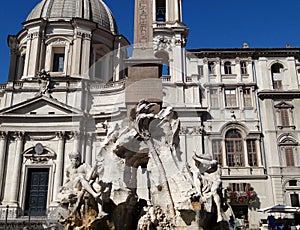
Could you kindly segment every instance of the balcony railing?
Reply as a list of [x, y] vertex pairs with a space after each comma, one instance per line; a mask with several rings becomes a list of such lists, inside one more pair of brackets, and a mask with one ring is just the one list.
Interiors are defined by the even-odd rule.
[[102, 90], [111, 89], [120, 89], [124, 88], [125, 84], [125, 80], [119, 80], [121, 81], [114, 82], [93, 84], [89, 87], [91, 87], [91, 89], [97, 89], [99, 90], [104, 89]]
[[162, 82], [170, 82], [171, 80], [171, 76], [169, 75], [163, 75], [162, 77], [161, 75]]

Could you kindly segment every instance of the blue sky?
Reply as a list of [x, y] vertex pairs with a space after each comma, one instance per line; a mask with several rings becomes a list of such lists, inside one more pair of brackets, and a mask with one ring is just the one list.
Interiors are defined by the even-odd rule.
[[[188, 39], [187, 48], [240, 48], [244, 42], [247, 42], [251, 48], [279, 48], [289, 44], [293, 47], [300, 47], [300, 26], [299, 22], [300, 8], [300, 0], [287, 0], [283, 1], [275, 0], [256, 0], [248, 1], [232, 0], [228, 1], [222, 0], [207, 1], [197, 0], [183, 0], [183, 21], [190, 30]], [[22, 24], [31, 10], [40, 0], [6, 0], [1, 2], [0, 13], [0, 54], [1, 58], [0, 67], [0, 83], [4, 83], [7, 79], [9, 64], [9, 50], [7, 46], [7, 37], [9, 34], [16, 35], [22, 28]], [[133, 14], [134, 0], [104, 0], [112, 11], [117, 21], [120, 33], [127, 37], [130, 42], [133, 42]]]

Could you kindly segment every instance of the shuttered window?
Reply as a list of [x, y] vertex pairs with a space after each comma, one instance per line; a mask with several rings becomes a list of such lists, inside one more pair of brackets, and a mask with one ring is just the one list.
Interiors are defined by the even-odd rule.
[[214, 158], [214, 159], [218, 161], [218, 163], [222, 165], [222, 141], [220, 140], [213, 140], [212, 143], [212, 150]]
[[212, 108], [218, 108], [219, 106], [218, 89], [210, 89], [210, 104]]
[[286, 147], [285, 150], [285, 156], [286, 166], [295, 166], [294, 156], [293, 147]]
[[237, 105], [236, 90], [234, 89], [225, 89], [225, 103], [226, 107], [236, 107]]
[[247, 89], [243, 89], [244, 106], [245, 107], [250, 108], [248, 107], [252, 107], [252, 102], [251, 93], [251, 89], [249, 88], [245, 88]]
[[248, 162], [250, 166], [257, 166], [257, 156], [256, 145], [255, 140], [247, 140], [247, 146], [248, 158]]
[[282, 126], [290, 126], [289, 116], [289, 112], [288, 109], [280, 109], [280, 113], [281, 123]]

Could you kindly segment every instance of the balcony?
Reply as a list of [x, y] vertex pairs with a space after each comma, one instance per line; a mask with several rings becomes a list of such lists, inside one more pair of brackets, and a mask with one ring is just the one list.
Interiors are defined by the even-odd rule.
[[267, 176], [264, 168], [262, 167], [252, 167], [248, 166], [250, 167], [223, 167], [222, 170], [222, 178], [225, 179], [248, 179], [265, 179]]
[[171, 80], [171, 76], [169, 75], [163, 75], [161, 76], [162, 82], [170, 82]]
[[124, 89], [125, 85], [125, 80], [121, 80], [116, 82], [102, 83], [97, 83], [99, 84], [95, 83], [90, 85], [91, 90], [104, 91], [109, 91], [120, 90]]

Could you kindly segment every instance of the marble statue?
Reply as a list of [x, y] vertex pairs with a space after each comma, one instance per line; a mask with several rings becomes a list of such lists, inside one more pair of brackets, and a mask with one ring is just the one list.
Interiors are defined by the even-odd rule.
[[60, 190], [62, 196], [62, 202], [64, 202], [64, 199], [69, 199], [67, 198], [71, 195], [77, 195], [78, 193], [83, 191], [83, 189], [85, 190], [95, 198], [99, 197], [101, 193], [96, 193], [91, 186], [88, 179], [87, 178], [93, 176], [88, 174], [94, 174], [93, 170], [92, 169], [89, 165], [85, 163], [81, 163], [81, 154], [77, 152], [74, 152], [69, 154], [69, 158], [71, 163], [66, 169], [66, 179], [63, 185]]
[[38, 73], [38, 79], [39, 87], [39, 91], [38, 95], [42, 95], [45, 94], [49, 96], [50, 96], [49, 93], [51, 79], [50, 81], [50, 75], [49, 71], [47, 71], [43, 69], [39, 72]]
[[200, 203], [204, 203], [205, 210], [208, 212], [211, 212], [212, 203], [210, 199], [213, 199], [216, 205], [217, 209], [217, 222], [223, 221], [223, 211], [221, 205], [221, 199], [218, 192], [221, 190], [221, 172], [220, 167], [217, 161], [212, 159], [208, 156], [202, 156], [194, 154], [193, 158], [195, 162], [195, 166], [197, 167], [198, 171], [193, 174], [194, 180], [195, 188], [197, 192], [194, 196], [200, 196]]
[[[68, 204], [69, 214], [59, 221], [65, 225], [65, 230], [78, 229], [103, 229], [126, 230], [178, 229], [186, 224], [191, 219], [190, 214], [188, 210], [193, 210], [191, 202], [192, 197], [199, 197], [199, 201], [205, 208], [206, 212], [212, 212], [213, 201], [217, 210], [215, 222], [222, 222], [224, 218], [219, 192], [221, 188], [220, 169], [216, 161], [208, 157], [200, 156], [195, 154], [193, 157], [197, 171], [192, 173], [181, 156], [179, 136], [180, 124], [177, 112], [171, 107], [161, 108], [161, 105], [144, 100], [140, 100], [130, 111], [128, 124], [122, 124], [103, 122], [107, 129], [106, 138], [101, 142], [102, 147], [95, 157], [96, 161], [93, 167], [81, 162], [80, 153], [76, 152], [69, 155], [71, 165], [66, 168], [66, 179], [60, 191], [61, 204]], [[186, 221], [182, 218], [182, 213], [189, 213], [185, 215]]]
[[[66, 179], [60, 190], [59, 196], [61, 204], [68, 204], [69, 208], [69, 215], [65, 216], [60, 219], [60, 222], [65, 224], [65, 230], [73, 229], [74, 226], [85, 228], [92, 225], [97, 220], [107, 215], [102, 208], [103, 201], [109, 200], [111, 189], [111, 183], [107, 183], [102, 180], [104, 169], [103, 158], [98, 158], [95, 165], [92, 167], [88, 164], [81, 162], [81, 154], [78, 152], [73, 152], [68, 155], [71, 163], [66, 169]], [[87, 216], [84, 218], [81, 216]]]

